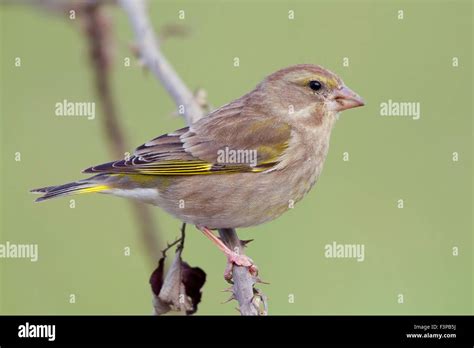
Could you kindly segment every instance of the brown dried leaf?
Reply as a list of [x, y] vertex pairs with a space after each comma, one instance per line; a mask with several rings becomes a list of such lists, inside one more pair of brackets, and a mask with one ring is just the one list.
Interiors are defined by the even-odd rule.
[[172, 264], [164, 278], [164, 265], [165, 257], [161, 258], [157, 268], [152, 274], [150, 280], [151, 287], [154, 295], [153, 303], [156, 315], [163, 315], [171, 310], [175, 311], [184, 312], [189, 315], [196, 312], [197, 306], [201, 299], [201, 289], [205, 282], [206, 276], [205, 272], [201, 269], [197, 267], [190, 267], [187, 263], [182, 261], [181, 256], [181, 249], [178, 249]]
[[206, 274], [203, 270], [198, 267], [190, 267], [186, 262], [182, 262], [182, 280], [185, 290], [186, 296], [191, 299], [192, 308], [186, 312], [188, 315], [197, 312], [197, 307], [201, 300], [202, 294], [201, 289], [204, 284], [206, 280]]

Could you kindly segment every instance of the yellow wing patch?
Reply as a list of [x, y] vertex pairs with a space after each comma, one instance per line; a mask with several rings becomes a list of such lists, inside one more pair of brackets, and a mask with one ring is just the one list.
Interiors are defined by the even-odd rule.
[[163, 162], [152, 163], [149, 165], [143, 165], [138, 168], [134, 168], [134, 172], [138, 174], [149, 175], [171, 176], [182, 175], [200, 175], [219, 174], [243, 172], [260, 172], [268, 169], [270, 162], [254, 167], [239, 164], [222, 166], [217, 165], [203, 161], [161, 161]]

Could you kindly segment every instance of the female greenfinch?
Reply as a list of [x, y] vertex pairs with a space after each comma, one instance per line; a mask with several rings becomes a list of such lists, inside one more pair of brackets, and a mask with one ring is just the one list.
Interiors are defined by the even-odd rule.
[[257, 225], [276, 218], [289, 209], [308, 192], [320, 176], [328, 150], [331, 131], [341, 111], [364, 105], [363, 100], [346, 86], [337, 75], [319, 66], [307, 64], [302, 64], [285, 68], [268, 76], [249, 93], [219, 108], [190, 126], [155, 138], [137, 148], [130, 158], [115, 161], [88, 168], [83, 172], [97, 174], [92, 177], [63, 185], [40, 188], [32, 191], [43, 194], [37, 201], [74, 194], [96, 192], [129, 198], [159, 206], [183, 222], [196, 225], [225, 252], [231, 262], [250, 267], [252, 263], [245, 255], [240, 256], [227, 248], [210, 230], [224, 228], [239, 228]]

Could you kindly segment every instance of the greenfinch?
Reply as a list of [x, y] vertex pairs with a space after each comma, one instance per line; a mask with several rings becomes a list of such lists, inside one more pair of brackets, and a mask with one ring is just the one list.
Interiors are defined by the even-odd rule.
[[212, 229], [249, 227], [275, 219], [304, 197], [320, 176], [328, 151], [331, 132], [340, 111], [364, 105], [362, 98], [347, 87], [337, 75], [317, 65], [301, 64], [282, 69], [268, 76], [249, 93], [217, 109], [188, 127], [155, 138], [138, 147], [130, 158], [115, 161], [91, 167], [83, 171], [95, 175], [86, 179], [62, 185], [40, 188], [31, 191], [43, 194], [37, 202], [60, 196], [95, 192], [124, 197], [159, 206], [183, 222], [196, 225], [225, 252], [231, 262], [250, 267], [252, 263], [234, 254], [212, 233]]

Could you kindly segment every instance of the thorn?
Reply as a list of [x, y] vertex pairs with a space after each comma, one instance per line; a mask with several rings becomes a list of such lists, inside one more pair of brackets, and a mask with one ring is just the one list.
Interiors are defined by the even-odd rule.
[[253, 241], [254, 241], [254, 239], [251, 239], [247, 240], [240, 240], [241, 243], [243, 247], [247, 247], [247, 243], [248, 244]]
[[233, 293], [228, 299], [223, 302], [221, 302], [221, 304], [225, 304], [231, 301], [236, 299]]
[[260, 277], [256, 277], [256, 283], [265, 284], [265, 285], [269, 285], [271, 283], [262, 280]]
[[237, 307], [235, 307], [236, 310], [241, 314], [242, 314], [240, 309]]
[[233, 286], [229, 287], [225, 289], [221, 290], [221, 292], [233, 292], [233, 287], [231, 287]]

